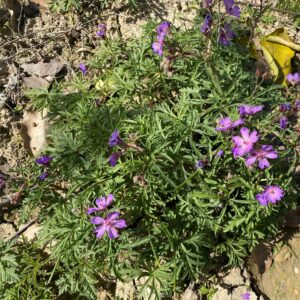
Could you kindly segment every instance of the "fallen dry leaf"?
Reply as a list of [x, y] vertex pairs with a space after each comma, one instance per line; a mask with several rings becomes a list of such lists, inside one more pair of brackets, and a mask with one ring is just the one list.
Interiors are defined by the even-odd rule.
[[48, 119], [44, 117], [46, 114], [45, 110], [43, 113], [37, 111], [25, 111], [21, 125], [21, 135], [23, 139], [24, 143], [24, 147], [29, 154], [33, 154], [35, 156], [39, 154], [44, 148], [47, 143]]
[[64, 66], [64, 64], [59, 61], [60, 60], [54, 59], [47, 63], [40, 62], [38, 63], [26, 63], [21, 65], [21, 68], [28, 74], [32, 76], [28, 77], [23, 77], [23, 81], [26, 87], [31, 88], [35, 88], [48, 87], [56, 76], [56, 74], [60, 72]]

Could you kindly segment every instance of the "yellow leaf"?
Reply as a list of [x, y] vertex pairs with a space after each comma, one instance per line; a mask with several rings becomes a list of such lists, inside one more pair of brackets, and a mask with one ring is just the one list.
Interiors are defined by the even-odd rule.
[[295, 54], [295, 50], [300, 50], [300, 45], [295, 44], [289, 37], [285, 29], [283, 28], [279, 28], [269, 35], [265, 36], [260, 40], [260, 44], [262, 48], [263, 53], [270, 68], [275, 81], [285, 86], [287, 85], [286, 76], [289, 73], [291, 73], [291, 60]]

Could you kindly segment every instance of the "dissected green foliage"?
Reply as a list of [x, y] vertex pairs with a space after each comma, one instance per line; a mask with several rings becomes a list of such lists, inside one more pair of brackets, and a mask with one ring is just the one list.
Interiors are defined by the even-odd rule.
[[[41, 208], [39, 219], [42, 225], [38, 241], [27, 249], [17, 244], [8, 249], [3, 244], [4, 254], [0, 260], [4, 275], [2, 293], [16, 299], [52, 299], [53, 295], [71, 295], [80, 299], [96, 299], [97, 284], [105, 277], [123, 280], [143, 279], [143, 283], [137, 287], [139, 296], [149, 297], [148, 287], [156, 298], [167, 297], [182, 287], [186, 280], [194, 280], [223, 266], [241, 265], [251, 249], [262, 240], [270, 238], [277, 232], [279, 220], [286, 210], [297, 206], [296, 187], [291, 174], [298, 158], [295, 150], [296, 134], [291, 128], [283, 130], [279, 127], [278, 105], [286, 101], [281, 94], [281, 87], [255, 78], [252, 61], [243, 47], [237, 44], [226, 47], [209, 43], [201, 36], [198, 23], [193, 30], [184, 31], [174, 30], [168, 42], [175, 53], [167, 72], [161, 68], [161, 58], [152, 54], [151, 46], [155, 33], [152, 23], [146, 28], [143, 38], [125, 43], [119, 40], [104, 40], [92, 60], [88, 64], [88, 76], [79, 75], [70, 83], [58, 84], [49, 91], [43, 90], [30, 92], [35, 109], [47, 108], [52, 127], [50, 135], [51, 143], [46, 151], [54, 158], [48, 171], [50, 175], [45, 181], [35, 183], [42, 169], [33, 163], [31, 169], [21, 170], [26, 186], [22, 218], [26, 219], [30, 210], [37, 206]], [[231, 133], [220, 133], [215, 130], [217, 119], [223, 116], [237, 117], [237, 107], [241, 104], [264, 104], [264, 110], [255, 116], [248, 117], [245, 126], [259, 131], [262, 144], [272, 144], [281, 158], [273, 161], [269, 170], [247, 169], [242, 158], [233, 159]], [[97, 240], [85, 209], [94, 206], [94, 199], [110, 193], [115, 195], [114, 209], [121, 212], [128, 225], [114, 241], [106, 235]], [[265, 185], [278, 184], [285, 192], [285, 196], [277, 205], [261, 206], [255, 198]], [[122, 139], [132, 146], [127, 148], [115, 167], [109, 166], [108, 159], [113, 151], [108, 145], [109, 137], [115, 129], [119, 130]], [[194, 169], [198, 159], [207, 162], [204, 168]], [[225, 152], [223, 157], [215, 156], [221, 148]], [[38, 251], [47, 247], [49, 254]]]

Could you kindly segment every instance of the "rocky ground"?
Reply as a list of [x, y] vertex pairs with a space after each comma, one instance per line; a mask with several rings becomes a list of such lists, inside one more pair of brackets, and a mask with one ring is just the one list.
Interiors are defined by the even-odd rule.
[[[101, 10], [92, 3], [88, 4], [84, 12], [77, 14], [59, 14], [51, 12], [45, 0], [35, 0], [28, 5], [14, 0], [7, 0], [0, 10], [0, 174], [8, 183], [0, 195], [0, 238], [9, 239], [23, 228], [7, 211], [6, 203], [17, 194], [10, 187], [9, 181], [19, 175], [14, 171], [16, 167], [38, 153], [46, 142], [47, 122], [41, 113], [33, 112], [24, 91], [34, 87], [42, 87], [49, 89], [55, 80], [67, 80], [72, 77], [80, 62], [87, 61], [101, 41], [95, 34], [97, 23], [107, 23], [107, 34], [125, 39], [134, 36], [139, 36], [142, 26], [150, 19], [158, 21], [169, 20], [178, 28], [185, 29], [190, 27], [196, 14], [195, 0], [179, 0], [139, 1], [139, 7], [135, 12], [122, 1], [116, 1], [110, 9]], [[296, 230], [300, 226], [299, 216], [296, 212], [293, 216], [294, 221], [279, 239], [271, 243], [259, 245], [250, 258], [248, 268], [231, 270], [226, 274], [219, 274], [212, 289], [214, 293], [213, 300], [241, 299], [243, 293], [247, 291], [251, 293], [250, 299], [295, 300], [300, 299], [300, 233]], [[271, 33], [277, 27], [287, 27], [290, 37], [296, 42], [300, 42], [300, 28], [293, 25], [291, 15], [273, 11], [262, 18], [257, 27], [256, 31], [261, 34]], [[118, 282], [115, 294], [122, 299], [132, 299], [135, 285]], [[183, 295], [179, 296], [175, 299], [202, 299], [198, 292], [199, 284], [195, 283], [188, 287]], [[38, 233], [38, 225], [34, 223], [23, 234], [29, 239], [34, 239]], [[99, 299], [108, 299], [110, 292], [104, 290], [99, 292]]]

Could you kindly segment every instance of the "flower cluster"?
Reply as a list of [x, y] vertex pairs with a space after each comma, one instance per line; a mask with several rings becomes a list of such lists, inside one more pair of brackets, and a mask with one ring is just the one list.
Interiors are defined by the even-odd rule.
[[[127, 227], [126, 221], [123, 219], [119, 219], [120, 212], [115, 211], [108, 213], [105, 217], [95, 216], [91, 217], [91, 223], [95, 225], [100, 225], [95, 228], [95, 233], [97, 238], [101, 238], [107, 231], [107, 234], [110, 239], [114, 239], [119, 236], [118, 232], [116, 228], [121, 229]], [[103, 197], [96, 199], [96, 207], [88, 208], [87, 210], [87, 214], [91, 214], [97, 212], [101, 212], [106, 210], [114, 200], [114, 196], [110, 193], [107, 197]]]
[[164, 21], [158, 26], [156, 30], [157, 34], [157, 41], [152, 43], [152, 49], [154, 53], [159, 55], [160, 56], [164, 55], [163, 54], [163, 49], [164, 41], [168, 33], [171, 26], [171, 23], [167, 21]]
[[97, 29], [96, 34], [98, 37], [105, 38], [106, 36], [106, 25], [104, 24], [98, 24], [97, 26], [98, 30]]
[[[271, 166], [269, 160], [278, 158], [278, 153], [274, 150], [272, 145], [265, 145], [257, 146], [260, 137], [256, 129], [252, 131], [246, 127], [242, 127], [240, 130], [240, 135], [236, 135], [232, 136], [233, 147], [232, 151], [234, 158], [240, 157], [244, 157], [245, 165], [248, 167], [252, 167], [257, 163], [258, 167], [263, 170]], [[241, 119], [234, 121], [228, 117], [218, 120], [219, 125], [216, 128], [217, 131], [224, 131], [233, 130], [240, 125], [245, 123], [244, 117], [256, 114], [263, 110], [263, 105], [251, 106], [253, 105], [241, 105], [237, 108]], [[269, 202], [274, 203], [282, 198], [284, 194], [281, 188], [276, 186], [272, 186], [270, 187], [266, 187], [264, 193], [257, 195], [256, 199], [263, 205], [267, 205]], [[284, 111], [290, 109], [288, 105], [284, 104], [279, 108]], [[276, 192], [278, 197], [272, 195]], [[282, 191], [281, 194], [277, 191]]]
[[[53, 159], [51, 156], [44, 155], [42, 156], [37, 159], [36, 158], [36, 163], [43, 166], [45, 168], [50, 167], [50, 164]], [[44, 181], [45, 179], [49, 177], [49, 173], [45, 171], [40, 174], [39, 179], [40, 181]]]
[[[204, 0], [202, 6], [209, 11], [205, 17], [204, 22], [201, 27], [201, 31], [205, 36], [209, 36], [211, 34], [212, 28], [213, 23], [212, 12], [211, 8], [213, 3], [209, 0]], [[235, 34], [231, 29], [231, 25], [228, 23], [224, 23], [222, 27], [219, 30], [218, 43], [223, 45], [225, 46], [229, 46], [231, 42], [232, 39], [234, 38]], [[223, 0], [225, 8], [226, 14], [239, 18], [241, 12], [239, 6], [235, 5], [234, 0]]]

